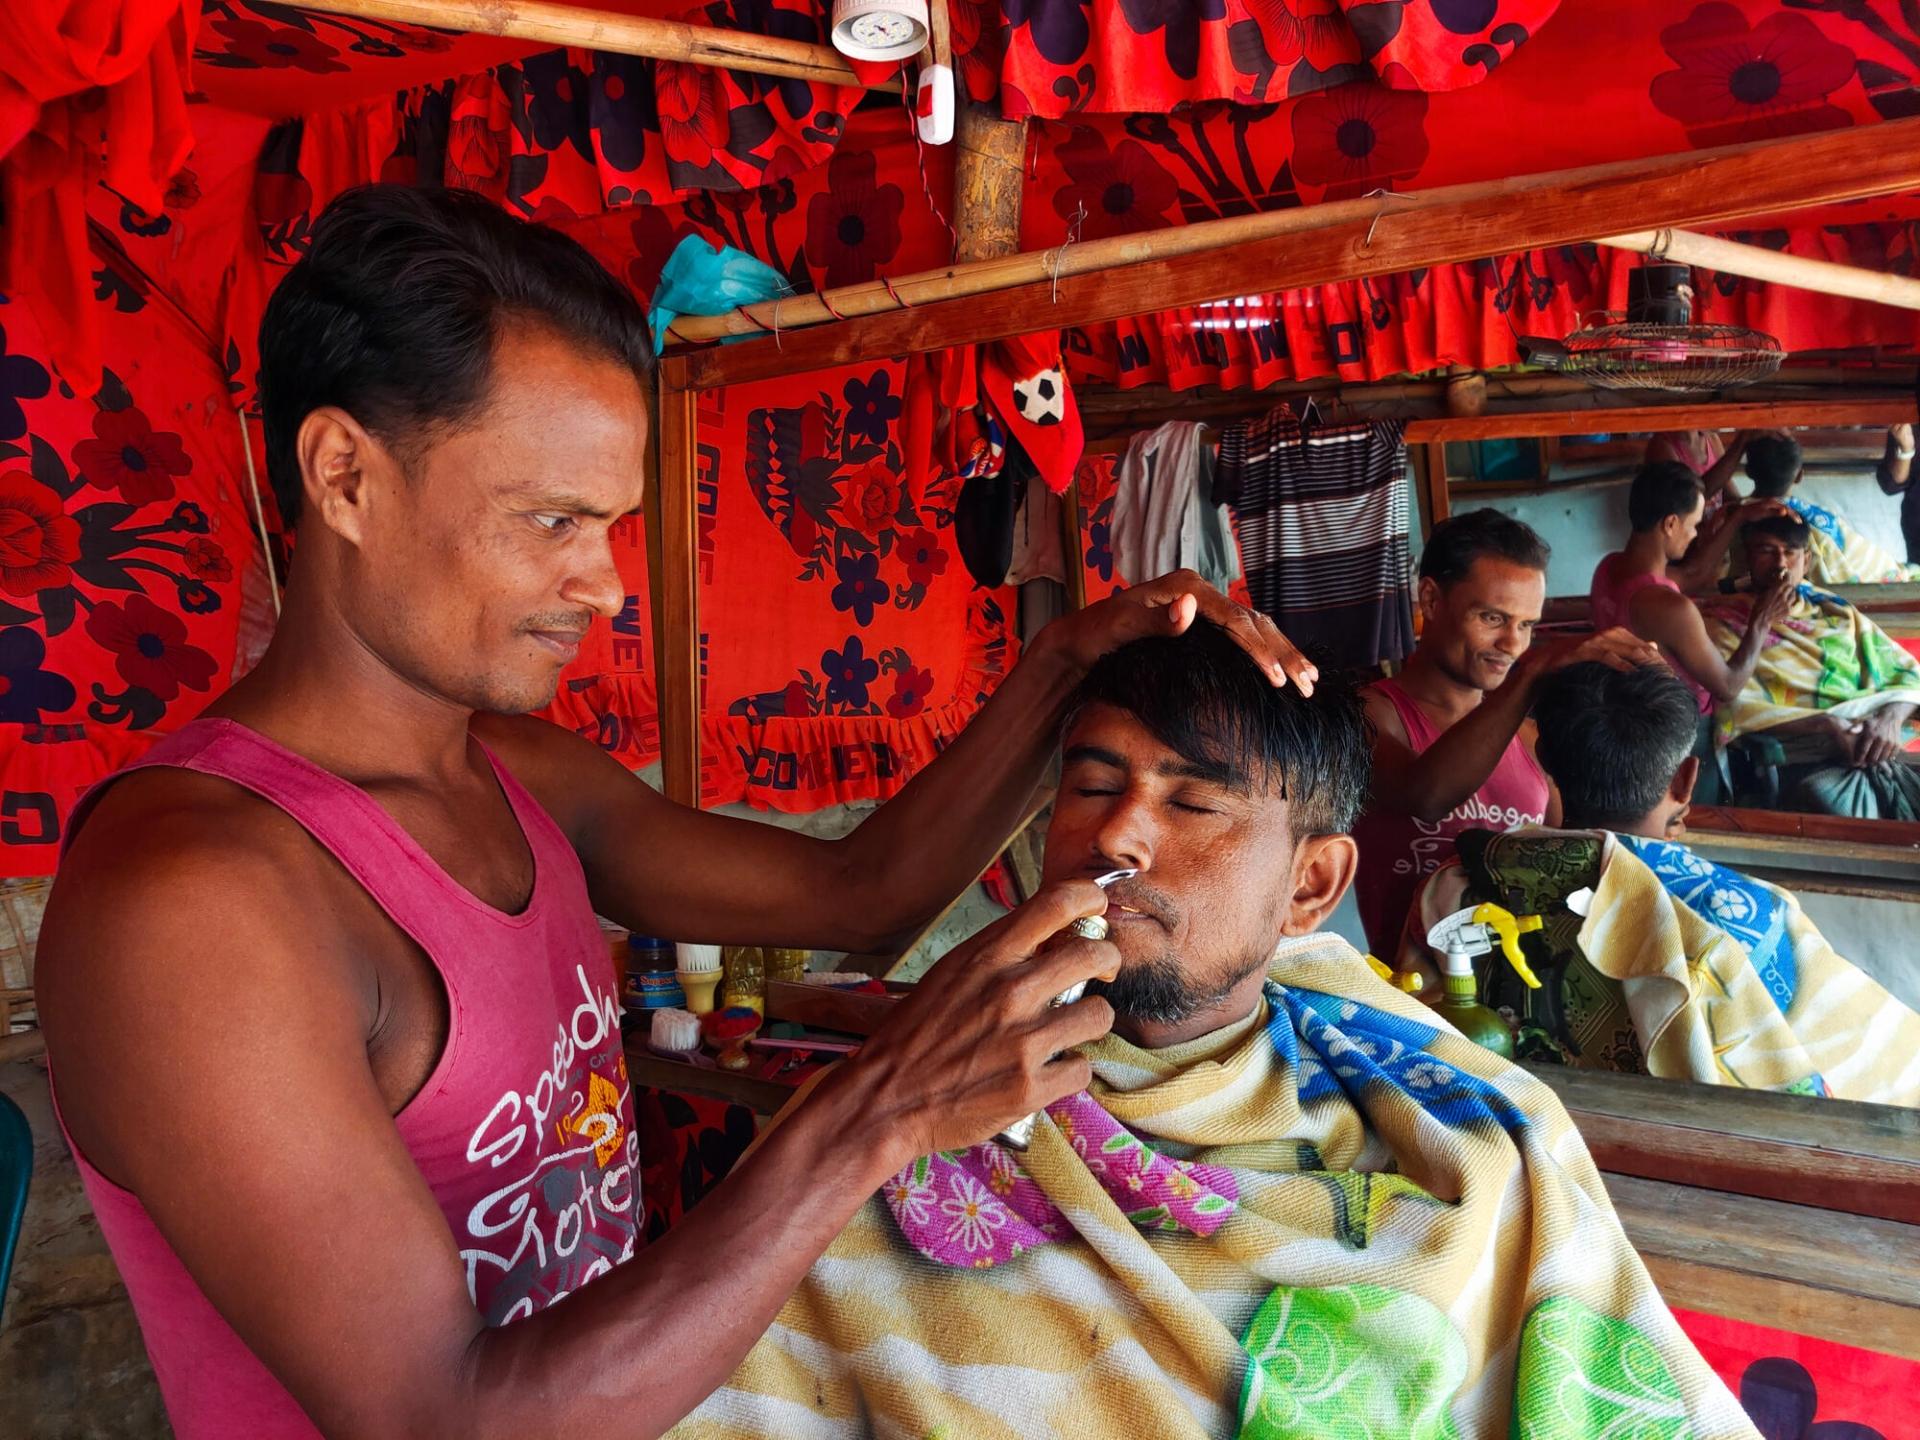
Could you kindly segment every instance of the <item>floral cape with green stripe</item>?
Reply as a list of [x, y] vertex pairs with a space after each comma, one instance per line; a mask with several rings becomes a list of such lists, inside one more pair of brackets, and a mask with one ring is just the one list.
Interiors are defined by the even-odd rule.
[[[1764, 644], [1755, 674], [1730, 703], [1716, 707], [1716, 741], [1723, 745], [1734, 738], [1824, 713], [1855, 720], [1882, 706], [1896, 702], [1920, 704], [1920, 665], [1869, 617], [1842, 598], [1803, 584]], [[1724, 653], [1732, 653], [1744, 633], [1752, 602], [1751, 596], [1707, 603], [1702, 610], [1710, 640]]]
[[1050, 1108], [1023, 1155], [990, 1145], [922, 1158], [876, 1195], [818, 1261], [735, 1375], [672, 1433], [685, 1437], [996, 1437], [1063, 1436], [1382, 1437], [1753, 1437], [1747, 1417], [1684, 1337], [1625, 1238], [1578, 1133], [1544, 1084], [1456, 1034], [1423, 1005], [1383, 984], [1345, 941], [1314, 935], [1281, 944], [1261, 1002], [1245, 1020], [1182, 1046], [1148, 1052], [1113, 1036], [1089, 1047], [1096, 1079], [1088, 1091]]

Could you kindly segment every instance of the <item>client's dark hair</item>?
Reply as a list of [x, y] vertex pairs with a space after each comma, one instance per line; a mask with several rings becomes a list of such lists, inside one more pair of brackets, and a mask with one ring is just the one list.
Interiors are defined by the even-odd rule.
[[1295, 836], [1349, 832], [1370, 784], [1371, 752], [1357, 695], [1350, 684], [1325, 671], [1309, 698], [1291, 683], [1277, 689], [1222, 628], [1198, 618], [1185, 636], [1138, 639], [1101, 658], [1081, 682], [1069, 706], [1074, 714], [1094, 704], [1107, 704], [1132, 714], [1158, 739], [1190, 763], [1216, 769], [1228, 783], [1243, 786], [1278, 785], [1291, 804], [1290, 823]]
[[1745, 469], [1754, 486], [1754, 496], [1761, 498], [1783, 498], [1789, 493], [1802, 470], [1802, 448], [1795, 438], [1782, 434], [1764, 434], [1749, 440], [1745, 455]]
[[1627, 508], [1633, 533], [1643, 533], [1656, 529], [1668, 516], [1687, 516], [1699, 504], [1704, 493], [1700, 478], [1685, 465], [1675, 461], [1652, 461], [1643, 465], [1632, 480]]
[[507, 325], [524, 318], [543, 322], [570, 341], [628, 367], [645, 382], [654, 361], [651, 339], [641, 305], [578, 242], [556, 230], [510, 216], [489, 200], [467, 191], [382, 184], [349, 189], [328, 205], [313, 226], [308, 252], [280, 280], [259, 327], [260, 397], [269, 478], [284, 521], [294, 525], [301, 509], [302, 483], [295, 447], [299, 427], [314, 409], [335, 405], [397, 448], [469, 420], [486, 400], [496, 340]]
[[1782, 541], [1793, 549], [1806, 549], [1810, 543], [1810, 528], [1806, 521], [1794, 515], [1767, 515], [1744, 524], [1742, 528], [1742, 538], [1761, 535]]
[[1419, 574], [1446, 588], [1464, 578], [1477, 560], [1487, 555], [1544, 572], [1548, 566], [1551, 548], [1529, 525], [1491, 508], [1483, 507], [1454, 516], [1435, 525], [1422, 550]]
[[1622, 672], [1600, 662], [1581, 662], [1552, 673], [1539, 683], [1532, 712], [1538, 728], [1537, 756], [1560, 793], [1566, 825], [1615, 829], [1630, 827], [1648, 814], [1668, 791], [1677, 769], [1694, 747], [1699, 713], [1693, 692], [1665, 666], [1653, 663]]

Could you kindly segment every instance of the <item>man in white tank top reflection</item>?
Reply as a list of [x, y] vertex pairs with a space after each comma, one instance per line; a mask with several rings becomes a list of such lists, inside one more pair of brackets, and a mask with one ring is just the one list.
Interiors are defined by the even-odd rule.
[[39, 944], [39, 999], [62, 1116], [128, 1280], [179, 1440], [312, 1436], [508, 1437], [661, 1433], [729, 1374], [830, 1240], [883, 1181], [922, 1153], [976, 1143], [1088, 1082], [1073, 1046], [1106, 1033], [1113, 1011], [1097, 996], [1049, 1010], [1054, 994], [1118, 969], [1113, 945], [1082, 938], [1034, 952], [1077, 918], [1103, 914], [1106, 896], [1085, 879], [1061, 882], [937, 966], [879, 1035], [811, 1092], [712, 1195], [661, 1241], [633, 1252], [632, 1103], [609, 1014], [612, 982], [552, 950], [586, 943], [596, 911], [646, 934], [867, 952], [894, 947], [973, 881], [1023, 815], [1056, 742], [1066, 700], [1094, 659], [1133, 638], [1182, 632], [1199, 613], [1225, 626], [1273, 684], [1312, 683], [1312, 669], [1269, 623], [1182, 575], [1138, 587], [1045, 630], [966, 732], [894, 800], [837, 843], [672, 806], [589, 742], [524, 714], [547, 703], [587, 629], [622, 606], [609, 530], [638, 507], [650, 453], [652, 345], [638, 303], [574, 242], [466, 193], [379, 186], [346, 193], [315, 224], [309, 252], [281, 281], [263, 322], [261, 387], [269, 477], [298, 542], [278, 632], [261, 663], [198, 722], [97, 798], [71, 843]]

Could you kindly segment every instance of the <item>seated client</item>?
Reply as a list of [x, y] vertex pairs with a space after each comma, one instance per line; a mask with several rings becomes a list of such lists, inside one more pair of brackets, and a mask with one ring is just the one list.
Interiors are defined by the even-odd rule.
[[1710, 1083], [1909, 1105], [1920, 1104], [1920, 1018], [1832, 948], [1789, 892], [1707, 860], [1680, 841], [1700, 761], [1692, 753], [1691, 694], [1663, 665], [1623, 671], [1589, 663], [1569, 667], [1543, 680], [1535, 702], [1540, 760], [1562, 796], [1566, 828], [1461, 840], [1462, 865], [1440, 871], [1421, 898], [1426, 924], [1488, 897], [1540, 914], [1543, 929], [1523, 939], [1543, 989], [1523, 992], [1509, 980], [1481, 987], [1489, 1004], [1505, 1000], [1518, 1025], [1522, 1057]]
[[[1692, 1435], [1752, 1435], [1750, 1424], [1683, 1335], [1630, 1248], [1577, 1132], [1543, 1083], [1464, 1039], [1379, 979], [1348, 943], [1316, 932], [1346, 892], [1356, 864], [1349, 828], [1367, 787], [1367, 742], [1352, 694], [1325, 680], [1310, 698], [1268, 686], [1219, 631], [1200, 625], [1186, 638], [1137, 641], [1101, 662], [1084, 682], [1064, 738], [1064, 773], [1047, 840], [1048, 879], [1137, 868], [1110, 892], [1109, 918], [1123, 967], [1105, 991], [1117, 1014], [1113, 1034], [1089, 1047], [1094, 1083], [1041, 1116], [1025, 1151], [996, 1143], [926, 1156], [898, 1174], [818, 1261], [742, 1368], [675, 1433], [695, 1437], [766, 1435], [1139, 1436], [1588, 1436], [1611, 1432], [1643, 1401]], [[1632, 1396], [1608, 1380], [1632, 1354]]]
[[1920, 579], [1920, 567], [1898, 560], [1866, 534], [1830, 510], [1794, 493], [1804, 475], [1802, 446], [1789, 434], [1774, 432], [1754, 437], [1746, 453], [1746, 469], [1756, 498], [1778, 500], [1810, 527], [1808, 579], [1817, 586], [1894, 583]]
[[[1863, 818], [1920, 820], [1920, 775], [1900, 758], [1920, 693], [1920, 665], [1869, 617], [1843, 599], [1805, 584], [1810, 530], [1797, 516], [1771, 516], [1747, 523], [1743, 536], [1754, 584], [1765, 595], [1791, 590], [1782, 615], [1769, 620], [1751, 677], [1715, 710], [1719, 744], [1762, 735], [1777, 744], [1781, 797], [1793, 809]], [[1706, 602], [1702, 613], [1709, 639], [1725, 653], [1739, 648], [1754, 632], [1755, 601], [1749, 596]]]

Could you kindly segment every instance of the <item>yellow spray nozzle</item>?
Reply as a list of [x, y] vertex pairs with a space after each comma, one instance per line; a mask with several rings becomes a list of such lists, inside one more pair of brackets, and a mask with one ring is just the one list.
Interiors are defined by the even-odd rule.
[[1541, 930], [1544, 923], [1539, 915], [1515, 916], [1512, 912], [1491, 903], [1482, 903], [1473, 912], [1472, 921], [1491, 927], [1499, 938], [1501, 951], [1520, 978], [1530, 988], [1541, 988], [1541, 983], [1529, 967], [1519, 944], [1519, 935]]
[[1395, 971], [1370, 953], [1363, 957], [1379, 978], [1405, 993], [1417, 993], [1424, 988], [1424, 979], [1419, 974], [1410, 972], [1403, 974]]

